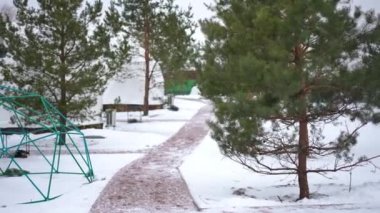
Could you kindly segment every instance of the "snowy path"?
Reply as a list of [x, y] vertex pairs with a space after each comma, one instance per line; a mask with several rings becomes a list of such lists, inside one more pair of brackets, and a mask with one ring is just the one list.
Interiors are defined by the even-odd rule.
[[205, 106], [175, 135], [169, 139], [164, 143], [146, 154], [146, 156], [121, 169], [111, 180], [102, 192], [92, 207], [91, 212], [96, 213], [103, 212], [182, 212], [197, 211], [185, 182], [182, 178], [178, 169], [182, 162], [184, 157], [189, 154], [200, 142], [206, 135], [208, 131], [208, 127], [206, 123], [211, 114], [211, 106]]

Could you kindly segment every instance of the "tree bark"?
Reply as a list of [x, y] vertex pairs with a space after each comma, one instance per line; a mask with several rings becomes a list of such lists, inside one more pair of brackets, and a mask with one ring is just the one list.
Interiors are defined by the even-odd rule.
[[150, 67], [149, 56], [149, 50], [145, 49], [145, 74], [144, 91], [143, 108], [143, 115], [146, 116], [149, 114], [149, 99], [150, 81], [150, 72], [149, 65]]
[[150, 44], [149, 40], [150, 34], [149, 35], [150, 30], [149, 21], [147, 15], [145, 15], [144, 20], [144, 49], [145, 69], [145, 79], [144, 90], [143, 109], [143, 115], [146, 116], [149, 114], [149, 100], [150, 80]]
[[65, 145], [66, 143], [66, 127], [65, 129], [66, 123], [66, 114], [68, 113], [63, 113], [62, 111], [62, 115], [65, 117], [61, 117], [59, 120], [60, 125], [59, 128], [59, 138], [58, 145]]
[[299, 142], [298, 163], [298, 172], [299, 194], [299, 199], [308, 198], [310, 197], [308, 182], [307, 171], [307, 160], [309, 148], [308, 133], [308, 125], [307, 120], [303, 119], [299, 122], [300, 127], [299, 130]]
[[60, 52], [60, 56], [59, 56], [61, 64], [60, 71], [60, 86], [59, 84], [60, 92], [60, 99], [58, 103], [58, 109], [64, 117], [60, 116], [59, 119], [59, 129], [58, 127], [59, 135], [59, 140], [58, 144], [61, 145], [65, 145], [66, 141], [66, 134], [65, 130], [66, 128], [67, 106], [67, 96], [66, 73], [67, 71], [65, 66], [66, 60], [66, 53], [65, 49], [66, 43], [65, 34], [66, 30], [64, 25], [62, 25], [60, 31], [61, 29], [61, 35]]
[[59, 127], [58, 129], [60, 133], [60, 136], [58, 144], [60, 145], [64, 145], [66, 142], [66, 120], [67, 114], [66, 91], [66, 87], [65, 83], [66, 83], [65, 79], [65, 75], [62, 75], [61, 78], [61, 98], [59, 104], [58, 110], [60, 111], [63, 116], [60, 116], [59, 121]]
[[309, 155], [309, 147], [308, 126], [308, 122], [307, 111], [308, 113], [307, 104], [307, 91], [305, 90], [306, 86], [306, 78], [304, 75], [302, 68], [303, 62], [303, 58], [305, 57], [306, 51], [303, 44], [298, 44], [294, 49], [294, 62], [297, 69], [301, 76], [301, 80], [300, 85], [302, 89], [299, 97], [301, 105], [300, 104], [299, 126], [298, 159], [298, 166], [297, 170], [299, 189], [299, 199], [309, 198], [310, 196], [307, 173], [307, 159]]

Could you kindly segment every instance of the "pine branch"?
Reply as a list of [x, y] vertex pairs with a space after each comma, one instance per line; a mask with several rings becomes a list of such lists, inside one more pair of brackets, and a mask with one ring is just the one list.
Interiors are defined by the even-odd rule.
[[380, 158], [380, 155], [376, 155], [370, 158], [360, 159], [356, 162], [351, 164], [341, 165], [335, 165], [334, 168], [328, 169], [311, 169], [307, 170], [307, 172], [314, 173], [332, 172], [345, 171], [349, 171], [351, 168], [359, 166], [369, 162], [377, 158]]

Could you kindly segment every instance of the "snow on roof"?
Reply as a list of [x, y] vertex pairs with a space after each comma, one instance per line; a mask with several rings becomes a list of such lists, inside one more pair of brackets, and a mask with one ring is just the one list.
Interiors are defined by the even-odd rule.
[[[115, 77], [108, 82], [106, 90], [103, 94], [102, 99], [103, 104], [114, 104], [116, 99], [120, 97], [120, 104], [143, 104], [144, 90], [144, 84], [145, 80], [144, 76], [145, 72], [145, 65], [142, 56], [137, 55], [132, 58], [131, 62], [122, 67], [123, 73]], [[150, 61], [150, 69], [155, 69], [151, 82], [151, 88], [149, 98], [149, 104], [161, 104], [164, 96], [164, 81], [163, 76], [161, 70], [159, 66], [155, 61]]]

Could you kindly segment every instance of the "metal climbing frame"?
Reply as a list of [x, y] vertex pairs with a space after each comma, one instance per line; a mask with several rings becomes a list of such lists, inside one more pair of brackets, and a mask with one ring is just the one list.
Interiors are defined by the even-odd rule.
[[[91, 183], [94, 179], [94, 175], [86, 139], [80, 129], [67, 119], [53, 106], [44, 97], [37, 94], [0, 85], [0, 107], [9, 112], [9, 122], [0, 124], [0, 177], [4, 179], [8, 171], [16, 169], [29, 181], [41, 196], [41, 199], [32, 201], [27, 203], [33, 203], [47, 201], [60, 196], [51, 196], [51, 187], [54, 181], [54, 175], [61, 174], [76, 174], [83, 175]], [[47, 171], [26, 171], [21, 161], [27, 161], [28, 159], [19, 159], [14, 154], [24, 149], [26, 153], [31, 152], [42, 156], [42, 161], [45, 165], [40, 168], [45, 167]], [[68, 168], [60, 168], [62, 154], [66, 154], [72, 158], [73, 165]], [[48, 175], [47, 183], [43, 186], [34, 179], [36, 175]], [[66, 121], [66, 124], [62, 125], [62, 121]]]

